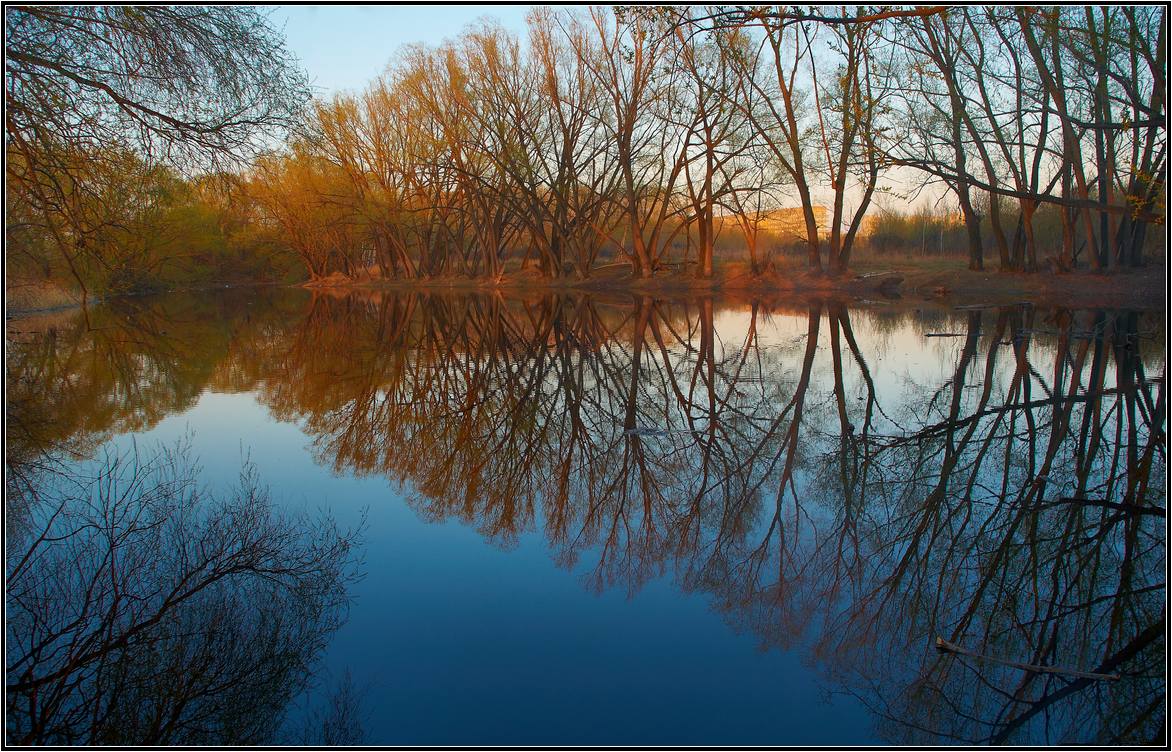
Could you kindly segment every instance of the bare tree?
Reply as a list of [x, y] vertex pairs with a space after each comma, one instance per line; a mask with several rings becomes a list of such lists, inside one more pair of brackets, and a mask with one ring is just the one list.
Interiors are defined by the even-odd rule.
[[271, 740], [279, 729], [287, 703], [303, 688], [327, 639], [345, 618], [346, 585], [353, 576], [355, 534], [341, 531], [328, 519], [300, 520], [278, 514], [252, 466], [245, 464], [237, 489], [223, 497], [198, 487], [197, 468], [185, 444], [150, 455], [110, 452], [91, 468], [63, 466], [42, 477], [17, 526], [9, 528], [6, 563], [6, 740], [18, 744], [256, 744]]
[[5, 9], [5, 134], [8, 153], [19, 158], [6, 160], [9, 191], [16, 191], [42, 214], [58, 248], [85, 295], [84, 263], [100, 262], [101, 249], [86, 244], [95, 221], [77, 208], [80, 199], [102, 191], [92, 166], [112, 153], [127, 151], [150, 164], [159, 161], [188, 168], [250, 157], [274, 135], [295, 122], [308, 93], [305, 79], [260, 11], [240, 7], [154, 6], [10, 6]]

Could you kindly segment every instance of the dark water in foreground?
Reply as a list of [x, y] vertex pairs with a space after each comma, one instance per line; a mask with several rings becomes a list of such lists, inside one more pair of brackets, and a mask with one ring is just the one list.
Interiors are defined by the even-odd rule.
[[[138, 741], [363, 741], [376, 744], [758, 744], [1150, 742], [1164, 726], [1166, 435], [1164, 313], [1051, 310], [1026, 306], [961, 310], [797, 301], [774, 307], [732, 301], [411, 295], [312, 296], [299, 291], [230, 291], [127, 301], [52, 322], [8, 323], [8, 740], [91, 741], [138, 728]], [[169, 506], [163, 490], [194, 487], [125, 479], [159, 450], [187, 443], [200, 467], [175, 472], [221, 496], [236, 483], [246, 454], [259, 486], [266, 486], [289, 527], [204, 496]], [[240, 580], [237, 569], [203, 567], [213, 584], [180, 604], [184, 567], [201, 567], [215, 544], [232, 551], [260, 525], [266, 550], [236, 567], [270, 573]], [[323, 512], [345, 531], [363, 524], [358, 581], [336, 569]], [[1004, 661], [1118, 675], [1118, 680], [1025, 670]], [[937, 636], [983, 657], [938, 652]], [[37, 537], [72, 523], [70, 535]]]

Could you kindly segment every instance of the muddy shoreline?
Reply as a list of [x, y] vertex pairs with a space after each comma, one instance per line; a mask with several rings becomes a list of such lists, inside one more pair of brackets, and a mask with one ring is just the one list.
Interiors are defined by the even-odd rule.
[[730, 274], [709, 280], [696, 280], [673, 276], [641, 280], [625, 275], [598, 276], [586, 279], [547, 279], [532, 275], [514, 275], [495, 280], [456, 277], [409, 280], [357, 279], [331, 279], [303, 284], [308, 289], [319, 291], [373, 290], [528, 293], [565, 292], [667, 296], [725, 294], [748, 298], [773, 298], [792, 295], [848, 299], [935, 301], [943, 305], [1007, 305], [1023, 303], [1079, 308], [1166, 308], [1166, 274], [1163, 266], [1106, 274], [1079, 272], [1057, 275], [1046, 273], [1002, 273], [994, 271], [895, 269], [866, 271], [839, 276], [801, 272], [785, 275], [774, 273], [757, 277], [744, 274]]
[[[494, 280], [460, 277], [402, 280], [339, 277], [292, 285], [273, 283], [213, 285], [163, 290], [142, 295], [208, 291], [246, 287], [298, 287], [321, 293], [344, 294], [354, 291], [481, 293], [494, 292], [505, 294], [583, 293], [610, 296], [645, 295], [668, 297], [719, 295], [747, 300], [776, 300], [793, 296], [874, 302], [930, 302], [943, 306], [988, 306], [1030, 304], [1079, 309], [1104, 308], [1167, 310], [1167, 274], [1164, 266], [1102, 274], [1082, 271], [1058, 275], [1045, 272], [1031, 274], [959, 269], [926, 269], [895, 265], [885, 268], [877, 265], [838, 276], [801, 271], [790, 273], [771, 272], [757, 277], [738, 271], [725, 271], [706, 281], [674, 275], [635, 280], [628, 273], [601, 274], [585, 279], [566, 278], [551, 280], [533, 274], [517, 273]], [[81, 308], [79, 303], [40, 307], [6, 308], [5, 321], [58, 314]], [[115, 297], [91, 298], [89, 304], [102, 304]]]

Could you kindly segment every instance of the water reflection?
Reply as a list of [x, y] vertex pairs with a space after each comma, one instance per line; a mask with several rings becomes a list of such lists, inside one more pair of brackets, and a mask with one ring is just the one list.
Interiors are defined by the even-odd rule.
[[106, 454], [94, 465], [41, 473], [31, 495], [9, 485], [7, 556], [6, 738], [14, 744], [259, 744], [278, 739], [288, 704], [304, 689], [318, 656], [345, 613], [353, 534], [338, 531], [328, 519], [296, 520], [276, 513], [254, 470], [246, 464], [235, 490], [217, 497], [199, 486], [198, 470], [185, 445], [153, 453]]
[[5, 507], [6, 591], [6, 742], [14, 744], [148, 744], [221, 745], [323, 740], [361, 741], [352, 706], [358, 695], [343, 683], [311, 727], [287, 729], [287, 708], [307, 686], [324, 646], [343, 621], [347, 605], [346, 587], [354, 575], [354, 532], [339, 530], [328, 517], [300, 518], [278, 513], [251, 463], [245, 463], [235, 487], [223, 493], [207, 489], [187, 442], [165, 447], [97, 448], [109, 436], [147, 427], [169, 413], [190, 406], [206, 386], [232, 335], [233, 316], [211, 316], [176, 297], [161, 305], [127, 301], [71, 323], [10, 322], [9, 337]]
[[[253, 390], [279, 420], [297, 421], [311, 437], [317, 461], [347, 473], [403, 480], [411, 506], [426, 520], [457, 519], [506, 548], [527, 530], [540, 529], [559, 562], [582, 573], [586, 588], [636, 591], [651, 579], [669, 574], [685, 591], [705, 593], [734, 628], [752, 631], [764, 646], [807, 651], [832, 686], [855, 694], [875, 712], [887, 742], [1158, 742], [1164, 726], [1165, 368], [1160, 316], [1126, 312], [1041, 311], [1027, 306], [947, 312], [853, 308], [828, 300], [774, 305], [749, 301], [724, 310], [712, 299], [369, 294], [294, 298], [254, 296], [199, 304], [159, 301], [109, 315], [111, 335], [73, 329], [30, 335], [16, 347], [9, 368], [9, 449], [20, 455], [51, 444], [83, 452], [108, 436], [180, 408], [205, 388]], [[1081, 677], [1064, 669], [1118, 675], [1118, 680]], [[939, 637], [969, 654], [935, 650]], [[233, 311], [199, 312], [199, 305], [230, 306]], [[920, 360], [902, 364], [898, 354], [914, 351]]]

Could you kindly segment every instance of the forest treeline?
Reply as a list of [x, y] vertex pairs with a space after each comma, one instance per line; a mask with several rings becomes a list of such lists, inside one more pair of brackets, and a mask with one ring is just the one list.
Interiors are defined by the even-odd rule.
[[[1132, 268], [1161, 253], [1165, 218], [1167, 11], [1164, 7], [773, 7], [709, 6], [532, 11], [525, 37], [484, 21], [438, 47], [408, 46], [364, 89], [311, 100], [306, 79], [262, 14], [234, 8], [94, 8], [10, 8], [6, 20], [6, 135], [10, 272], [72, 279], [79, 287], [118, 291], [211, 279], [316, 279], [334, 275], [411, 279], [460, 276], [493, 280], [522, 268], [546, 278], [586, 279], [603, 268], [623, 266], [637, 279], [673, 272], [709, 279], [729, 243], [737, 246], [752, 274], [769, 274], [777, 250], [800, 251], [800, 264], [814, 271], [847, 272], [856, 249], [924, 251], [930, 231], [911, 232], [906, 210], [939, 193], [946, 219], [933, 218], [937, 249], [967, 254], [969, 268], [1020, 271]], [[791, 227], [777, 229], [783, 207]]]

